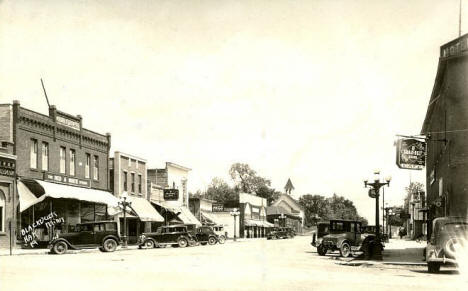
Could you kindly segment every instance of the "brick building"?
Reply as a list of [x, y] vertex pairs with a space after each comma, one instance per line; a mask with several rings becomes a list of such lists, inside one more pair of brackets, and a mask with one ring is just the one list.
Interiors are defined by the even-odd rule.
[[[156, 223], [156, 227], [162, 224], [164, 220], [158, 212], [153, 207], [150, 203], [147, 188], [147, 161], [145, 159], [128, 154], [116, 151], [110, 161], [109, 165], [110, 173], [111, 190], [115, 196], [120, 198], [124, 192], [128, 192], [128, 198], [131, 203], [132, 214], [127, 216], [127, 231], [129, 243], [136, 243], [139, 236], [142, 232], [151, 232], [151, 223]], [[123, 215], [121, 214], [115, 217], [120, 223], [120, 229], [123, 236]]]
[[16, 156], [16, 169], [13, 189], [18, 191], [11, 199], [15, 204], [8, 208], [15, 209], [14, 213], [10, 213], [6, 220], [14, 221], [13, 232], [20, 242], [24, 239], [20, 230], [34, 223], [37, 219], [53, 213], [63, 219], [63, 223], [51, 230], [42, 225], [34, 224], [34, 237], [37, 242], [47, 242], [51, 237], [53, 232], [69, 232], [78, 223], [87, 221], [104, 220], [109, 218], [108, 207], [115, 209], [117, 205], [117, 199], [109, 193], [109, 171], [108, 164], [111, 141], [110, 134], [103, 135], [82, 127], [82, 117], [68, 114], [57, 110], [55, 106], [50, 106], [48, 116], [22, 107], [17, 100], [11, 104], [0, 104], [0, 138], [3, 150], [11, 159]]
[[425, 119], [420, 133], [427, 136], [426, 184], [428, 215], [429, 222], [436, 217], [447, 216], [467, 216], [468, 206], [468, 182], [466, 178], [468, 174], [468, 78], [468, 33], [441, 47], [438, 68]]

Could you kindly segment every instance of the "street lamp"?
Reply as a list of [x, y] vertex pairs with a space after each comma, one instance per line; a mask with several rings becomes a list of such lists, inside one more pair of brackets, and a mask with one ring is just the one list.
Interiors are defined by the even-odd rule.
[[236, 217], [240, 215], [240, 213], [237, 208], [234, 208], [230, 213], [231, 217], [232, 215], [234, 219], [234, 234], [233, 238], [235, 242], [236, 240]]
[[[375, 198], [376, 208], [375, 206], [376, 211], [376, 215], [375, 219], [376, 223], [376, 245], [380, 244], [380, 234], [379, 211], [379, 192], [380, 188], [386, 185], [389, 186], [391, 179], [390, 175], [385, 178], [385, 182], [380, 182], [380, 171], [374, 171], [374, 181], [370, 182], [366, 179], [363, 180], [365, 188], [370, 188], [369, 196]], [[374, 258], [380, 260], [382, 259], [382, 255], [381, 251], [382, 251], [380, 247], [374, 247], [373, 252]]]
[[124, 224], [123, 243], [122, 248], [127, 248], [127, 232], [126, 213], [126, 208], [131, 206], [131, 202], [126, 200], [128, 199], [128, 193], [125, 191], [124, 191], [121, 196], [120, 201], [117, 203], [123, 208], [124, 220]]

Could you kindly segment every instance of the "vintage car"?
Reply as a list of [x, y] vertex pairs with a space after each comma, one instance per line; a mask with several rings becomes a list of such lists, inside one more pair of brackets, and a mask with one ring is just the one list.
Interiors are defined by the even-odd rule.
[[[316, 243], [317, 247], [317, 253], [323, 257], [328, 251], [339, 251], [342, 257], [347, 257], [351, 255], [355, 256], [361, 254], [362, 252], [369, 253], [370, 247], [374, 247], [375, 239], [375, 235], [371, 234], [361, 234], [361, 221], [341, 220], [330, 220], [328, 230], [328, 234], [324, 235], [319, 244]], [[379, 247], [383, 247], [381, 244]]]
[[197, 242], [195, 237], [188, 231], [186, 225], [172, 225], [168, 226], [162, 226], [158, 228], [156, 232], [152, 232], [144, 233], [139, 237], [139, 248], [145, 247], [148, 248], [155, 248], [164, 247], [169, 245], [175, 247], [180, 247], [182, 248], [188, 246], [196, 245]]
[[217, 243], [222, 244], [226, 243], [225, 242], [225, 236], [216, 234], [210, 226], [204, 226], [197, 228], [194, 233], [194, 236], [198, 242], [202, 245], [207, 245], [205, 244], [213, 245]]
[[224, 238], [225, 241], [227, 237], [227, 233], [224, 229], [224, 226], [222, 225], [215, 225], [213, 226], [212, 227], [214, 232], [219, 236], [223, 238]]
[[[376, 232], [376, 228], [375, 225], [365, 225], [367, 226], [362, 226], [361, 231], [361, 233], [366, 235], [370, 234], [374, 234], [374, 236]], [[382, 242], [387, 242], [389, 241], [388, 236], [387, 234], [383, 233], [382, 232], [383, 229], [381, 225], [380, 228], [380, 238]]]
[[458, 265], [457, 263], [461, 258], [466, 259], [468, 254], [468, 218], [464, 217], [440, 217], [433, 220], [432, 233], [426, 248], [425, 258], [426, 257], [428, 272], [433, 273], [437, 273], [440, 269], [441, 265]]
[[329, 233], [329, 227], [330, 223], [328, 222], [318, 222], [317, 225], [317, 230], [313, 232], [312, 236], [312, 240], [311, 245], [314, 247], [316, 247], [321, 244], [322, 238]]
[[103, 221], [99, 222], [94, 222], [77, 224], [73, 232], [63, 233], [57, 236], [48, 244], [52, 254], [63, 254], [69, 249], [99, 248], [102, 252], [111, 252], [115, 251], [121, 240], [118, 233], [117, 224], [115, 221]]
[[276, 239], [283, 238], [283, 239], [292, 238], [295, 236], [295, 232], [289, 227], [275, 227], [267, 234], [267, 238], [268, 240], [272, 239]]

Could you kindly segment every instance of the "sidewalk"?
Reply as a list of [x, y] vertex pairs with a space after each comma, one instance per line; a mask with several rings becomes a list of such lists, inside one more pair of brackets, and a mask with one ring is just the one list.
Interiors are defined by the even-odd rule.
[[365, 260], [361, 258], [349, 258], [345, 259], [340, 257], [340, 261], [345, 261], [347, 265], [376, 264], [399, 265], [426, 266], [426, 262], [423, 259], [423, 251], [426, 246], [426, 241], [417, 242], [412, 240], [398, 239], [390, 239], [390, 241], [385, 244], [385, 248], [383, 252], [383, 261]]
[[[41, 249], [24, 249], [18, 248], [16, 249], [12, 249], [12, 255], [16, 256], [21, 255], [45, 255], [49, 253], [49, 249], [39, 248]], [[67, 253], [71, 254], [76, 253], [86, 253], [99, 252], [101, 251], [97, 248], [94, 248], [90, 249], [83, 249], [77, 250], [69, 249], [68, 248]], [[139, 249], [137, 245], [131, 245], [126, 248], [122, 248], [121, 246], [117, 247], [116, 251], [123, 251]], [[0, 249], [0, 256], [10, 256], [10, 250], [8, 249]]]

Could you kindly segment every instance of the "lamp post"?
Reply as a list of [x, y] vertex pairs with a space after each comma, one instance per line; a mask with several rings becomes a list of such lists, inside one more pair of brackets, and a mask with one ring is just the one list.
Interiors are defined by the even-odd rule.
[[374, 182], [369, 182], [366, 178], [363, 182], [365, 188], [370, 188], [369, 195], [370, 196], [375, 199], [375, 208], [376, 214], [375, 218], [376, 238], [376, 245], [373, 249], [373, 257], [378, 260], [382, 260], [382, 250], [379, 246], [381, 240], [380, 236], [379, 203], [379, 194], [380, 188], [386, 185], [389, 186], [392, 177], [389, 176], [385, 178], [385, 182], [380, 182], [380, 171], [374, 171]]
[[124, 220], [124, 226], [123, 239], [123, 243], [122, 248], [127, 248], [128, 243], [127, 238], [127, 231], [126, 212], [126, 208], [131, 206], [131, 202], [126, 200], [128, 199], [128, 194], [127, 192], [123, 192], [121, 196], [120, 201], [117, 203], [123, 208]]
[[240, 215], [240, 213], [237, 208], [234, 208], [230, 213], [231, 217], [232, 215], [234, 219], [234, 235], [233, 237], [235, 243], [236, 240], [236, 217]]

